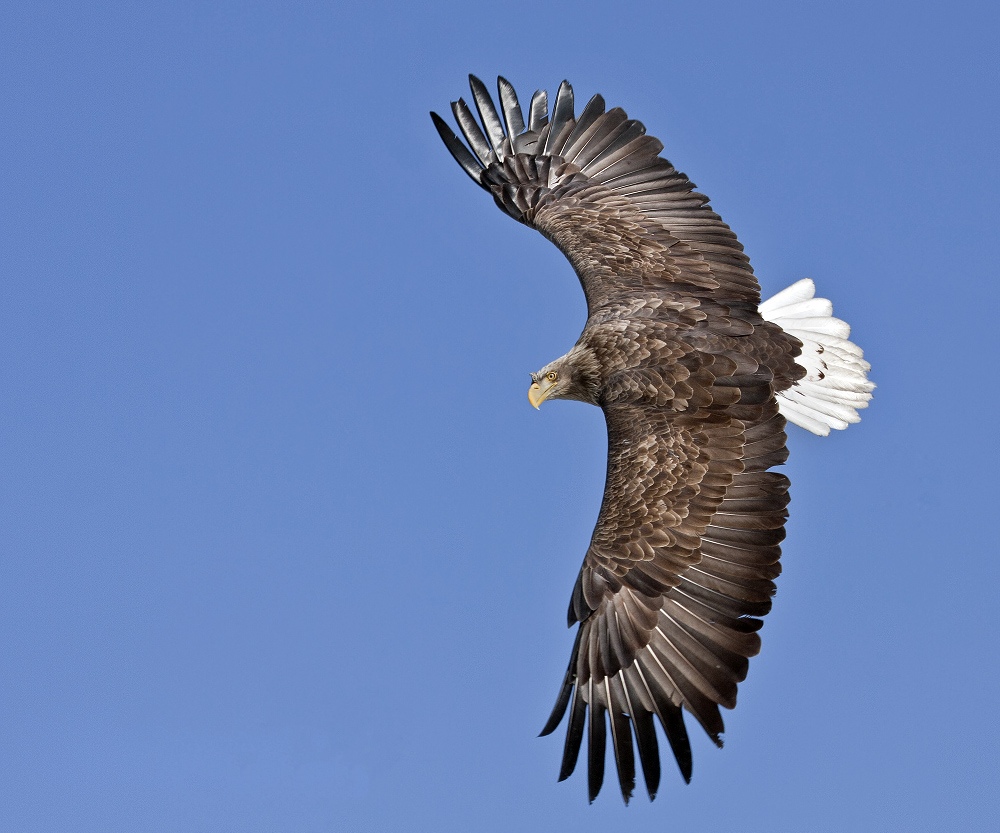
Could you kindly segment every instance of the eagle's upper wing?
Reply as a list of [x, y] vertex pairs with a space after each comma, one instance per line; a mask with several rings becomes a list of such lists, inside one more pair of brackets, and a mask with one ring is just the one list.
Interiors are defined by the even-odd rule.
[[595, 95], [575, 119], [572, 87], [564, 81], [556, 95], [550, 122], [545, 92], [536, 92], [531, 101], [527, 126], [511, 84], [499, 78], [502, 119], [482, 82], [470, 75], [473, 98], [483, 124], [482, 129], [463, 100], [452, 103], [453, 114], [470, 147], [466, 147], [439, 116], [431, 114], [443, 140], [460, 165], [480, 186], [491, 192], [499, 206], [512, 217], [543, 232], [565, 253], [579, 275], [591, 311], [636, 292], [679, 290], [703, 295], [708, 291], [718, 299], [747, 302], [754, 312], [760, 300], [758, 284], [734, 232], [708, 207], [708, 198], [693, 191], [693, 183], [658, 154], [664, 146], [619, 107], [606, 111], [603, 97]]

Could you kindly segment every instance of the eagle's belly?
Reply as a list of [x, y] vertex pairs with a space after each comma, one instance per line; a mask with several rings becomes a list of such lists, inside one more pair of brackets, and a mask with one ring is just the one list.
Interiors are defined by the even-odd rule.
[[[603, 316], [589, 323], [580, 340], [596, 356], [601, 372], [600, 404], [636, 404], [678, 413], [715, 412], [737, 406], [760, 406], [799, 377], [801, 371], [793, 360], [798, 351], [798, 342], [758, 316], [755, 322], [714, 314], [702, 307], [685, 310], [679, 316], [674, 309], [644, 309], [645, 315]], [[741, 407], [742, 416], [752, 421], [759, 411], [752, 413]]]

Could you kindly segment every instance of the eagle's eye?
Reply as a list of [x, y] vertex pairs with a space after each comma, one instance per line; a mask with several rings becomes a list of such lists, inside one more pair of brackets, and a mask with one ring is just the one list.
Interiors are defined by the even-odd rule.
[[556, 382], [558, 375], [556, 371], [550, 371], [546, 374], [547, 378], [550, 382]]

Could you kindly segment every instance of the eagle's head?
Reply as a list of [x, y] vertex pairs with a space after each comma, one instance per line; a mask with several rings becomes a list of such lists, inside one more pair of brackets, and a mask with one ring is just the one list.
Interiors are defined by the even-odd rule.
[[537, 372], [531, 374], [532, 383], [528, 391], [529, 402], [537, 409], [544, 400], [551, 399], [572, 399], [597, 405], [600, 388], [600, 367], [593, 350], [578, 344], [569, 353], [547, 365]]

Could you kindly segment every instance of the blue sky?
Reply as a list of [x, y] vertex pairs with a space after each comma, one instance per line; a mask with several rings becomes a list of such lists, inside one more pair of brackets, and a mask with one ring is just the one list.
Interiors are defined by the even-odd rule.
[[[997, 174], [997, 12], [994, 4], [842, 3], [820, 11], [800, 3], [516, 3], [482, 4], [26, 4], [6, 10], [0, 32], [1, 457], [0, 828], [20, 831], [647, 830], [892, 831], [987, 830], [997, 820], [997, 559], [989, 518], [996, 458]], [[570, 78], [581, 101], [597, 91], [641, 120], [741, 237], [767, 294], [810, 275], [867, 352], [879, 390], [861, 425], [824, 440], [791, 428], [792, 505], [779, 592], [721, 752], [694, 733], [694, 781], [686, 787], [668, 761], [659, 799], [625, 808], [612, 784], [588, 807], [584, 776], [556, 784], [562, 736], [539, 739], [571, 649], [563, 612], [601, 500], [605, 438], [601, 412], [572, 402], [528, 407], [527, 374], [569, 349], [584, 323], [584, 300], [570, 267], [549, 243], [502, 215], [447, 156], [426, 113], [465, 93], [467, 73], [504, 75], [524, 94]]]

